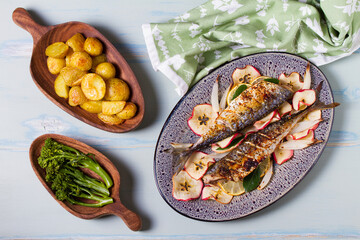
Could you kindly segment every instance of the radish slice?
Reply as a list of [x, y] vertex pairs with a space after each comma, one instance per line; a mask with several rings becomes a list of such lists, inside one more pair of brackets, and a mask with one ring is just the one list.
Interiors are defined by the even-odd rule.
[[254, 67], [250, 65], [247, 65], [243, 68], [237, 68], [233, 71], [232, 76], [233, 81], [235, 85], [242, 83], [249, 83], [254, 79], [260, 76], [261, 76], [260, 72]]
[[273, 174], [273, 162], [274, 161], [270, 160], [270, 165], [269, 169], [266, 172], [262, 180], [257, 189], [259, 190], [263, 189], [267, 186], [270, 181]]
[[188, 124], [190, 128], [194, 133], [198, 135], [202, 135], [207, 132], [210, 127], [215, 124], [215, 122], [216, 117], [217, 119], [218, 113], [214, 112], [212, 106], [208, 104], [200, 104], [195, 106], [193, 110], [192, 115], [188, 120]]
[[188, 175], [186, 171], [182, 170], [176, 175], [174, 175], [172, 180], [173, 182], [173, 189], [172, 193], [174, 198], [181, 201], [188, 201], [190, 200], [199, 198], [201, 194], [203, 186], [203, 182], [200, 180], [196, 180], [192, 178]]
[[214, 112], [218, 113], [220, 111], [219, 100], [218, 88], [219, 90], [218, 81], [219, 75], [216, 79], [212, 89], [211, 96], [211, 104]]
[[278, 164], [281, 164], [287, 161], [293, 156], [293, 152], [295, 152], [291, 149], [284, 149], [276, 148], [273, 154], [275, 162]]
[[295, 93], [292, 100], [292, 103], [294, 110], [302, 110], [311, 105], [316, 101], [316, 94], [314, 90], [312, 89], [302, 89], [296, 92]]
[[307, 64], [306, 70], [304, 76], [304, 82], [302, 88], [303, 89], [310, 89], [311, 83], [310, 65], [309, 61]]
[[230, 203], [233, 197], [233, 196], [228, 194], [223, 191], [222, 191], [220, 187], [210, 185], [206, 185], [203, 189], [201, 197], [202, 200], [207, 200], [211, 199], [223, 204], [227, 204]]
[[292, 105], [290, 103], [286, 102], [284, 102], [278, 109], [278, 113], [279, 113], [281, 117], [285, 115], [286, 114], [290, 113], [292, 109]]
[[216, 163], [214, 159], [208, 156], [208, 154], [201, 152], [197, 151], [191, 154], [191, 155], [185, 164], [184, 168], [185, 170], [189, 175], [191, 177], [197, 180], [201, 179], [208, 169], [208, 168], [211, 164]]
[[283, 85], [289, 86], [291, 87], [293, 91], [297, 91], [301, 89], [302, 89], [303, 83], [301, 80], [301, 78], [300, 74], [296, 72], [292, 72], [289, 76], [285, 75], [285, 73], [282, 73], [279, 77], [280, 84]]

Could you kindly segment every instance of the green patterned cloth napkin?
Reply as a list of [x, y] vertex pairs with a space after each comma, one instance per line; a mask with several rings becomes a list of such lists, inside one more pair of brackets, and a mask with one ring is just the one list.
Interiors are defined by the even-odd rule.
[[349, 55], [360, 47], [360, 0], [314, 0], [310, 1], [276, 0], [211, 0], [165, 23], [158, 23], [144, 24], [142, 27], [149, 56], [154, 69], [161, 72], [177, 86], [176, 92], [182, 95], [194, 84], [209, 73], [213, 69], [233, 59], [253, 53], [269, 51], [280, 51], [294, 53], [306, 58], [319, 66]]

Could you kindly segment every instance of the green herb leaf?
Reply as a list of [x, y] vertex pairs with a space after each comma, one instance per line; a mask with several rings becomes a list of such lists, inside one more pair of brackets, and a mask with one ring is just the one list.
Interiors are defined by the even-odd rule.
[[273, 82], [271, 83], [279, 84], [279, 79], [272, 78], [269, 78], [264, 80], [264, 81]]
[[245, 85], [240, 85], [236, 90], [234, 94], [231, 99], [232, 100], [233, 100], [240, 95], [243, 91], [247, 89], [247, 85], [243, 84]]
[[227, 147], [223, 148], [220, 147], [216, 149], [219, 150], [226, 150], [233, 147], [234, 146], [240, 142], [245, 136], [244, 135], [236, 138], [232, 141], [231, 142]]
[[261, 180], [260, 175], [260, 169], [258, 166], [256, 169], [244, 178], [243, 183], [244, 188], [246, 192], [249, 192], [257, 188], [260, 183]]

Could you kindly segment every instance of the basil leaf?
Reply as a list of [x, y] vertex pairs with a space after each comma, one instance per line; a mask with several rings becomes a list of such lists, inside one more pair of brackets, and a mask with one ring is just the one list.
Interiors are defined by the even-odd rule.
[[260, 175], [260, 169], [258, 166], [256, 169], [244, 178], [243, 183], [244, 188], [246, 192], [249, 192], [257, 188], [260, 183], [261, 180]]
[[240, 95], [243, 91], [247, 89], [247, 85], [240, 85], [236, 90], [234, 94], [231, 99], [232, 100], [233, 100]]
[[219, 148], [216, 149], [218, 150], [225, 150], [230, 148], [234, 146], [242, 140], [245, 136], [242, 136], [235, 138], [227, 147], [223, 148], [219, 147]]
[[269, 78], [264, 80], [264, 81], [273, 82], [271, 83], [279, 84], [279, 79], [272, 78]]

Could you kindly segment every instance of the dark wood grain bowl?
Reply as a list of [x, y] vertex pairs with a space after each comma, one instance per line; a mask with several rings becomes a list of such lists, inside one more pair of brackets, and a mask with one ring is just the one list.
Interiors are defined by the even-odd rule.
[[[30, 72], [35, 83], [43, 94], [59, 107], [71, 115], [88, 124], [95, 127], [106, 131], [118, 133], [127, 132], [136, 128], [142, 121], [144, 114], [145, 107], [143, 95], [141, 89], [135, 76], [129, 65], [123, 57], [111, 43], [100, 32], [90, 25], [80, 22], [69, 22], [52, 26], [46, 26], [40, 25], [33, 20], [28, 12], [22, 8], [16, 8], [13, 13], [13, 20], [16, 24], [30, 33], [33, 38], [33, 50], [30, 65]], [[81, 33], [86, 37], [96, 37], [104, 44], [104, 52], [107, 56], [107, 60], [115, 66], [117, 72], [116, 76], [126, 81], [130, 87], [131, 95], [129, 100], [137, 105], [138, 109], [137, 115], [133, 118], [119, 125], [111, 125], [103, 123], [97, 116], [97, 114], [90, 113], [80, 108], [79, 106], [75, 107], [70, 106], [66, 99], [57, 96], [54, 89], [54, 81], [56, 77], [49, 72], [47, 66], [47, 58], [45, 54], [46, 47], [55, 42], [64, 42], [76, 33]]]
[[[54, 199], [66, 210], [77, 217], [84, 219], [92, 219], [107, 215], [116, 215], [123, 219], [126, 224], [131, 230], [136, 231], [140, 230], [141, 226], [141, 220], [139, 216], [125, 207], [121, 202], [119, 193], [120, 185], [120, 174], [112, 162], [108, 158], [98, 151], [82, 142], [66, 136], [55, 134], [47, 134], [40, 136], [33, 141], [30, 147], [29, 154], [31, 165], [36, 175], [42, 184]], [[85, 153], [93, 153], [97, 162], [106, 170], [113, 180], [113, 186], [109, 189], [110, 195], [114, 200], [114, 202], [100, 208], [96, 208], [77, 205], [73, 205], [66, 201], [59, 201], [51, 189], [50, 184], [45, 181], [46, 171], [39, 166], [37, 158], [40, 156], [41, 149], [44, 144], [44, 142], [47, 138], [51, 138], [58, 142], [77, 149]], [[99, 179], [99, 177], [94, 173], [90, 171], [86, 171], [87, 174]]]

